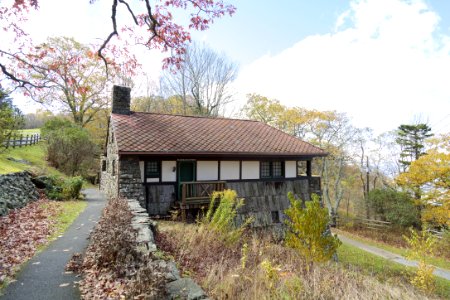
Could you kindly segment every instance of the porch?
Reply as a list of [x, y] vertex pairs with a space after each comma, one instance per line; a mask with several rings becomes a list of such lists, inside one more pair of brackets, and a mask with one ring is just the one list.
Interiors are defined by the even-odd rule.
[[205, 206], [209, 205], [212, 196], [215, 191], [223, 191], [226, 186], [226, 181], [202, 181], [200, 182], [185, 182], [181, 183], [181, 202], [180, 204], [182, 220], [184, 223], [186, 220], [186, 212], [188, 209], [201, 208]]

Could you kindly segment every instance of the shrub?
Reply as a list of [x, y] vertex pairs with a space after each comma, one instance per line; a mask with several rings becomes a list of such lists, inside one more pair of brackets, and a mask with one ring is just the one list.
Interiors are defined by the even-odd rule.
[[420, 223], [420, 215], [418, 210], [413, 201], [412, 197], [406, 192], [402, 192], [389, 188], [385, 188], [383, 189], [375, 189], [369, 192], [369, 202], [372, 210], [380, 217], [384, 220], [390, 222], [395, 225], [402, 227], [418, 226]]
[[409, 245], [410, 249], [408, 256], [408, 258], [418, 260], [419, 262], [415, 275], [411, 279], [411, 283], [415, 286], [427, 292], [431, 292], [435, 289], [434, 282], [434, 274], [433, 276], [434, 267], [426, 263], [425, 258], [434, 254], [436, 247], [437, 239], [429, 232], [425, 228], [420, 232], [410, 229], [411, 233], [411, 237], [403, 236]]
[[[238, 209], [244, 205], [244, 201], [242, 198], [238, 199], [236, 191], [232, 190], [225, 190], [221, 192], [213, 192], [207, 213], [199, 222], [208, 229], [215, 232], [225, 241], [232, 244], [238, 241], [248, 224], [252, 222], [252, 219], [247, 219], [241, 226], [236, 226], [235, 219]], [[218, 206], [216, 208], [216, 201], [219, 200]]]
[[326, 208], [321, 207], [318, 196], [314, 194], [311, 201], [306, 201], [304, 209], [302, 201], [296, 199], [292, 193], [287, 194], [291, 205], [285, 212], [287, 219], [285, 222], [287, 226], [287, 230], [285, 239], [286, 245], [297, 250], [309, 263], [316, 262], [322, 262], [330, 260], [336, 252], [341, 243], [337, 236], [333, 236], [329, 231], [329, 214]]
[[62, 194], [64, 198], [64, 199], [68, 200], [69, 199], [79, 199], [80, 197], [80, 192], [82, 188], [84, 181], [82, 177], [78, 176], [76, 177], [70, 178], [65, 180], [62, 187]]
[[97, 166], [95, 158], [97, 152], [97, 148], [95, 144], [91, 139], [88, 132], [84, 129], [74, 124], [67, 120], [59, 118], [55, 118], [46, 122], [41, 131], [43, 136], [47, 141], [47, 158], [52, 165], [66, 174], [71, 176], [80, 175], [86, 176], [90, 173], [96, 171]]
[[71, 200], [80, 198], [80, 194], [84, 181], [81, 177], [77, 177], [69, 178], [65, 180], [60, 177], [55, 175], [51, 175], [42, 179], [44, 182], [46, 187], [45, 188], [46, 193], [49, 199], [56, 200]]

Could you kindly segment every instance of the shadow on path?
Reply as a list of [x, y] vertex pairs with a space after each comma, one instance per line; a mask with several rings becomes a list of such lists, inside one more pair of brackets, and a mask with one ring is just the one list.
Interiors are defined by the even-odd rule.
[[96, 189], [85, 189], [84, 192], [88, 204], [86, 208], [70, 226], [63, 236], [54, 241], [42, 252], [33, 257], [23, 268], [17, 276], [17, 280], [9, 285], [4, 291], [4, 295], [0, 297], [1, 300], [23, 300], [27, 299], [37, 300], [62, 299], [67, 300], [80, 299], [79, 289], [76, 283], [81, 279], [69, 272], [65, 272], [65, 267], [74, 252], [83, 252], [88, 244], [88, 238], [90, 233], [96, 224], [106, 203], [105, 196]]
[[[418, 262], [416, 261], [409, 260], [402, 256], [371, 245], [368, 245], [360, 241], [355, 240], [341, 234], [338, 234], [339, 239], [345, 244], [349, 244], [367, 252], [406, 266], [411, 267], [418, 267]], [[448, 270], [436, 267], [433, 273], [434, 275], [445, 279], [450, 281], [450, 270]]]

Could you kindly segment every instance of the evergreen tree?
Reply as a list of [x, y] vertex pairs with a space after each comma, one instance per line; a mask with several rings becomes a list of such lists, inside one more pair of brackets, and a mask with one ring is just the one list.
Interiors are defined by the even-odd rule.
[[20, 110], [12, 104], [12, 100], [7, 92], [1, 89], [0, 88], [0, 148], [4, 147], [5, 143], [14, 132], [14, 131], [23, 127], [24, 121], [23, 116]]
[[421, 123], [420, 124], [410, 125], [400, 125], [397, 132], [397, 137], [396, 142], [400, 145], [402, 150], [400, 156], [399, 162], [403, 168], [403, 171], [406, 171], [413, 161], [417, 160], [421, 156], [425, 154], [424, 149], [424, 143], [425, 139], [432, 136], [431, 129], [427, 124]]

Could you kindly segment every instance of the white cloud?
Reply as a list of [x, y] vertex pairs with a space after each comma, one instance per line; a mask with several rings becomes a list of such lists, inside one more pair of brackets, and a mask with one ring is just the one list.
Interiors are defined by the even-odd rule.
[[336, 110], [346, 112], [353, 118], [355, 125], [372, 127], [378, 132], [390, 130], [405, 122], [411, 122], [415, 116], [419, 115], [433, 123], [448, 114], [450, 110], [450, 37], [438, 34], [437, 29], [440, 18], [437, 14], [429, 9], [423, 1], [377, 0], [352, 1], [350, 10], [341, 15], [336, 22], [335, 31], [328, 34], [309, 36], [287, 49], [276, 55], [265, 55], [242, 69], [236, 85], [244, 93], [257, 93], [277, 99], [288, 106], [301, 106], [323, 110]]

